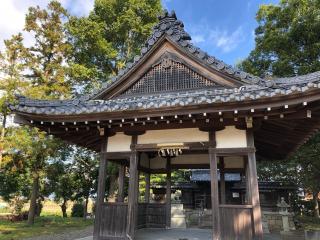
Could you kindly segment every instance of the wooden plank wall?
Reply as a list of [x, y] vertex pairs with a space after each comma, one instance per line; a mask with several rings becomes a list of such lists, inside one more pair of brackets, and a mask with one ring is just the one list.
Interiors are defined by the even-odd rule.
[[153, 203], [139, 203], [138, 210], [138, 222], [137, 227], [138, 229], [145, 228], [165, 228], [166, 224], [166, 206], [165, 204]]
[[146, 228], [147, 226], [147, 215], [148, 203], [139, 203], [138, 206], [138, 216], [137, 229]]
[[222, 239], [227, 240], [235, 240], [233, 239], [242, 240], [251, 240], [253, 236], [252, 229], [252, 205], [220, 205], [220, 217], [221, 235]]
[[128, 207], [127, 204], [123, 203], [104, 203], [102, 207], [101, 220], [99, 239], [110, 240], [116, 240], [114, 239], [122, 240], [126, 239], [127, 214]]

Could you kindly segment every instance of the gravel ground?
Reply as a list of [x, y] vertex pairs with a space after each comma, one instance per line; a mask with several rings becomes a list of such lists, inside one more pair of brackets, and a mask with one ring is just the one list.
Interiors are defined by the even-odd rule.
[[49, 235], [37, 236], [39, 237], [26, 238], [23, 240], [73, 240], [81, 238], [86, 238], [84, 237], [92, 236], [93, 230], [93, 226], [92, 226], [79, 230], [73, 230], [69, 232], [60, 233], [60, 234]]

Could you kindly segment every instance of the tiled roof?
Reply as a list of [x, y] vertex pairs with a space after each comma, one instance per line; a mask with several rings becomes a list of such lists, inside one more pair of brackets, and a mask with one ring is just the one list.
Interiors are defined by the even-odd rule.
[[[17, 112], [52, 115], [75, 115], [92, 113], [111, 112], [145, 109], [155, 109], [182, 106], [209, 104], [214, 104], [230, 102], [252, 101], [265, 98], [266, 99], [276, 96], [286, 96], [295, 93], [301, 93], [316, 88], [320, 88], [320, 72], [317, 72], [302, 76], [269, 80], [265, 80], [235, 69], [221, 61], [209, 55], [193, 45], [190, 41], [191, 37], [185, 32], [183, 23], [177, 19], [174, 12], [169, 13], [165, 11], [159, 18], [159, 23], [153, 28], [153, 33], [142, 48], [140, 56], [135, 56], [133, 62], [128, 63], [124, 69], [120, 71], [118, 75], [100, 89], [92, 94], [69, 100], [36, 100], [30, 99], [20, 96], [17, 106], [11, 106], [11, 109]], [[113, 84], [132, 69], [155, 44], [155, 43], [165, 35], [203, 63], [212, 68], [235, 78], [244, 83], [242, 87], [238, 88], [215, 89], [213, 88], [147, 95], [134, 95], [121, 98], [105, 100], [96, 100], [98, 95], [105, 91]]]
[[253, 85], [249, 85], [231, 89], [215, 89], [197, 90], [140, 96], [133, 96], [108, 100], [86, 100], [82, 99], [62, 100], [39, 100], [29, 99], [22, 96], [18, 97], [19, 104], [15, 106], [11, 106], [12, 110], [19, 112], [53, 115], [75, 115], [92, 113], [111, 112], [145, 109], [157, 109], [166, 107], [187, 106], [207, 104], [214, 104], [230, 102], [253, 101], [260, 99], [267, 99], [276, 96], [287, 96], [296, 93], [303, 93], [311, 90], [320, 88], [320, 72], [316, 72], [308, 75], [289, 78], [284, 78], [273, 80], [277, 84], [272, 87]]

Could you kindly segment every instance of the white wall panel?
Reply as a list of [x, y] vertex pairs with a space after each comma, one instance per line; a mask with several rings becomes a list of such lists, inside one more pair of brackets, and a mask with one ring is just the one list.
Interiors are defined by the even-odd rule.
[[246, 131], [237, 129], [233, 126], [227, 126], [224, 130], [216, 132], [216, 138], [217, 148], [238, 148], [247, 147]]
[[109, 137], [108, 141], [107, 152], [126, 152], [131, 151], [130, 146], [132, 137], [130, 136], [128, 136], [121, 132], [118, 132], [117, 134], [111, 137]]
[[138, 136], [138, 144], [151, 144], [172, 143], [177, 143], [198, 142], [207, 142], [208, 140], [208, 133], [206, 132], [200, 131], [199, 129], [195, 128], [186, 128], [184, 129], [178, 129], [156, 130], [151, 130], [146, 132], [145, 134]]

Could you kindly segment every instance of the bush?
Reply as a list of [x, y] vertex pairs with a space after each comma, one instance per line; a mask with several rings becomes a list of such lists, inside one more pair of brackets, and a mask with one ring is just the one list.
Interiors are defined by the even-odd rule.
[[75, 203], [72, 208], [71, 216], [74, 217], [83, 217], [84, 215], [84, 208], [82, 203]]
[[20, 196], [14, 196], [10, 201], [9, 206], [10, 204], [12, 214], [19, 215], [22, 213], [22, 210], [26, 201], [26, 199]]

